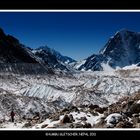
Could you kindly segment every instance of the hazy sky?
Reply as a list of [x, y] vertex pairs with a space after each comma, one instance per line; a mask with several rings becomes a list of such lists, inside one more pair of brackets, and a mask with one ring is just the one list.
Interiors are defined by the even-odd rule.
[[83, 59], [93, 54], [98, 52], [106, 43], [110, 37], [114, 35], [119, 29], [125, 28], [129, 30], [136, 31], [140, 32], [140, 12], [135, 13], [133, 12], [4, 12], [0, 12], [0, 27], [4, 30], [6, 34], [10, 34], [17, 38], [24, 44], [32, 48], [36, 48], [43, 45], [47, 45], [51, 48], [53, 48], [58, 51], [62, 54], [73, 58], [77, 60]]

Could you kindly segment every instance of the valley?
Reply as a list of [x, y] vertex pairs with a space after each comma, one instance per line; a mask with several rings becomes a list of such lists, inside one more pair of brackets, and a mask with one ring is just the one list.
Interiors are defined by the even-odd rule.
[[[69, 57], [61, 55], [60, 53], [46, 46], [40, 47], [36, 49], [32, 49], [20, 43], [20, 41], [12, 36], [5, 34], [1, 28], [0, 33], [0, 128], [5, 129], [32, 129], [69, 128], [140, 128], [140, 112], [139, 108], [140, 100], [140, 73], [139, 60], [140, 52], [139, 48], [140, 42], [140, 34], [134, 32], [122, 30], [114, 35], [100, 52], [99, 54], [90, 56], [85, 60], [78, 62]], [[15, 115], [15, 123], [11, 122], [10, 113], [13, 108]]]

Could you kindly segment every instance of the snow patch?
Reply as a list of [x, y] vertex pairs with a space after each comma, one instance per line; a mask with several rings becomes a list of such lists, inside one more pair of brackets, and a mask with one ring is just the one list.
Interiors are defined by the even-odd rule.
[[125, 70], [129, 70], [132, 69], [130, 70], [136, 69], [140, 69], [140, 67], [139, 67], [135, 64], [131, 64], [133, 65], [123, 67], [122, 69]]
[[107, 117], [105, 120], [107, 124], [107, 126], [110, 126], [111, 127], [118, 122], [119, 122], [119, 121], [122, 117], [123, 116], [118, 113], [114, 113], [112, 114], [111, 114], [108, 116]]
[[25, 123], [25, 122], [18, 123], [6, 122], [1, 124], [1, 128], [7, 130], [5, 129], [12, 130], [23, 129], [23, 127]]
[[77, 62], [78, 63], [74, 66], [77, 70], [78, 69], [84, 64], [85, 64], [86, 60], [84, 60]]
[[137, 104], [140, 104], [140, 100], [139, 101], [138, 99]]

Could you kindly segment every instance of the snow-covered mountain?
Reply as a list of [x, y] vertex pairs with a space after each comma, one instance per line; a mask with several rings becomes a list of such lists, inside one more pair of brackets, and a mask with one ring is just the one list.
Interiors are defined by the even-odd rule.
[[104, 47], [104, 48], [99, 51], [99, 54], [96, 55], [94, 54], [86, 59], [85, 63], [79, 66], [78, 69], [81, 70], [91, 70], [95, 71], [98, 70], [102, 70], [104, 69], [103, 65], [107, 65], [113, 68], [122, 67], [120, 68], [134, 64], [138, 64], [139, 66], [140, 58], [140, 33], [136, 32], [129, 31], [125, 29], [123, 29], [118, 32], [112, 37], [110, 38]]
[[67, 56], [64, 56], [57, 51], [53, 49], [48, 47], [49, 46], [42, 46], [34, 50], [39, 51], [43, 50], [46, 51], [48, 53], [49, 53], [55, 56], [57, 59], [58, 60], [66, 64], [73, 63], [71, 62], [75, 62], [77, 61]]
[[69, 64], [73, 62], [77, 62], [76, 61], [69, 57], [61, 55], [61, 54], [53, 49], [52, 49], [47, 46], [43, 46], [41, 47], [40, 47], [36, 49], [32, 50], [32, 51], [36, 57], [37, 56], [41, 61], [42, 59], [42, 61], [44, 65], [48, 65], [52, 68], [58, 70], [63, 70], [67, 72], [74, 71], [71, 69], [73, 69]]
[[42, 47], [38, 47], [40, 48], [34, 50], [20, 43], [20, 41], [14, 37], [10, 35], [6, 35], [3, 31], [4, 30], [0, 29], [0, 47], [1, 45], [0, 52], [0, 66], [1, 64], [0, 71], [3, 72], [9, 72], [25, 74], [43, 74], [47, 73], [51, 74], [58, 70], [62, 72], [63, 73], [68, 72], [70, 73], [74, 71], [74, 70], [69, 64], [76, 61], [66, 56], [61, 55], [60, 53], [46, 46]]

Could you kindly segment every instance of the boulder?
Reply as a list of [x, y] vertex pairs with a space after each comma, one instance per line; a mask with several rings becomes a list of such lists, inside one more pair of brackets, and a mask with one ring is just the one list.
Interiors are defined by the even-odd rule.
[[76, 112], [80, 110], [75, 106], [70, 106], [68, 109], [71, 111], [75, 111]]
[[140, 104], [132, 104], [128, 109], [126, 113], [130, 118], [132, 115], [132, 114], [136, 114], [140, 113]]
[[83, 126], [83, 128], [92, 128], [91, 124], [89, 123], [85, 123]]
[[115, 128], [123, 128], [125, 124], [124, 123], [123, 121], [119, 121], [121, 122], [117, 123]]
[[27, 128], [32, 126], [31, 122], [28, 122], [24, 124], [23, 128]]
[[94, 109], [96, 110], [94, 111], [101, 113], [99, 114], [103, 114], [105, 110], [103, 108], [99, 107]]
[[72, 114], [69, 115], [70, 121], [70, 122], [74, 122], [75, 121]]
[[97, 105], [90, 104], [88, 107], [93, 110], [96, 108], [99, 108], [99, 106]]
[[69, 116], [67, 115], [65, 115], [61, 121], [63, 123], [71, 123], [71, 120]]
[[81, 117], [80, 120], [82, 121], [86, 121], [88, 119], [85, 117]]

